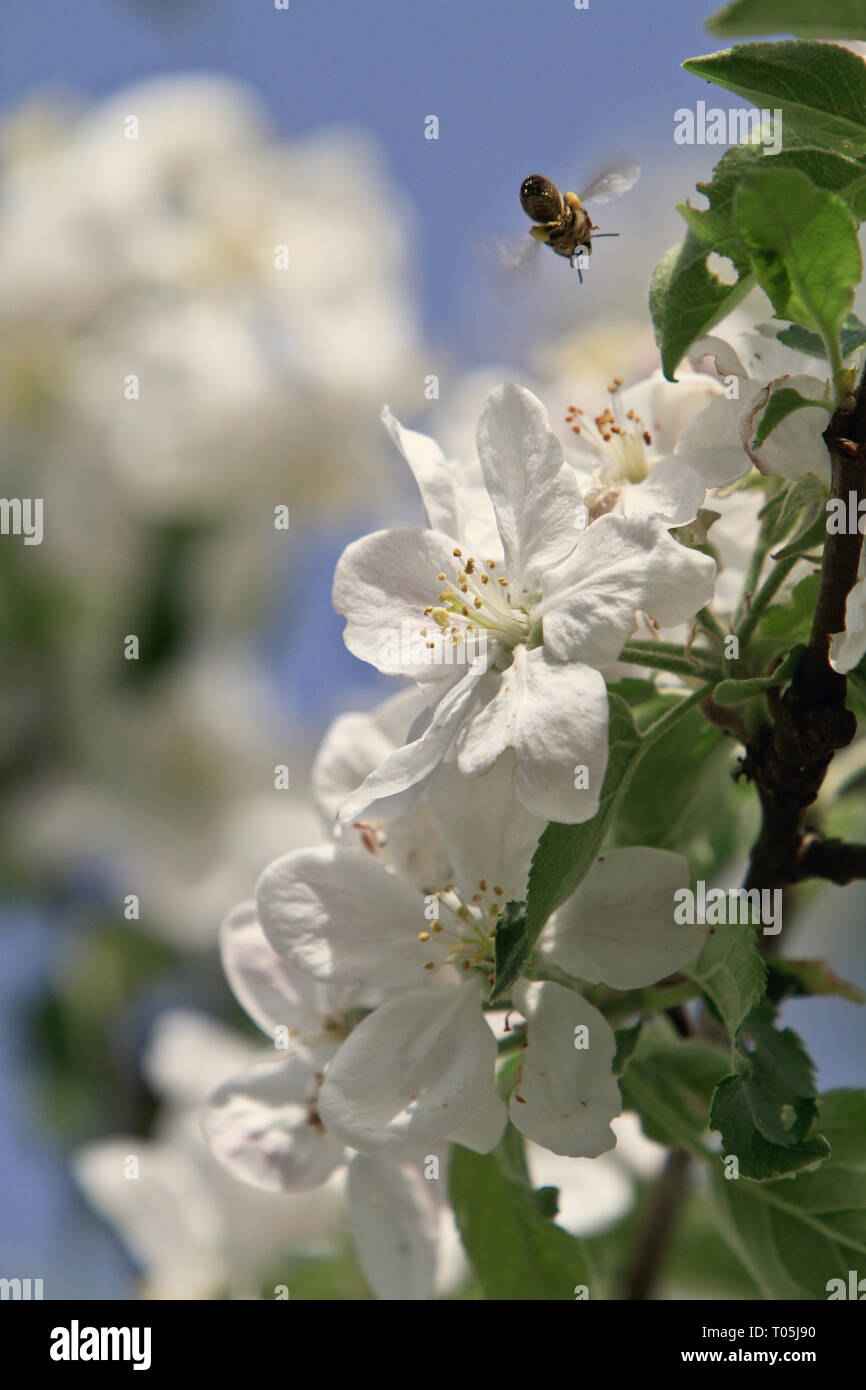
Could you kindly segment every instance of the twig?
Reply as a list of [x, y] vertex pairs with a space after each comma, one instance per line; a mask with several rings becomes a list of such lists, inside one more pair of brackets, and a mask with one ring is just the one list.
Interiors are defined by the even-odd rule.
[[651, 1298], [657, 1276], [663, 1265], [688, 1188], [687, 1181], [692, 1158], [686, 1150], [675, 1149], [669, 1153], [663, 1173], [652, 1194], [648, 1211], [624, 1279], [622, 1298], [631, 1301], [647, 1300]]
[[[852, 533], [828, 534], [825, 542], [818, 598], [808, 647], [789, 687], [777, 707], [772, 725], [762, 725], [748, 745], [741, 771], [756, 784], [762, 807], [762, 825], [752, 852], [746, 888], [777, 888], [799, 881], [805, 876], [803, 814], [816, 798], [833, 755], [853, 739], [857, 720], [845, 704], [847, 679], [832, 669], [828, 659], [830, 637], [844, 629], [847, 597], [857, 578], [862, 538], [857, 529]], [[847, 504], [852, 491], [860, 499], [866, 490], [866, 372], [854, 397], [846, 397], [837, 409], [823, 436], [832, 460], [831, 495]]]

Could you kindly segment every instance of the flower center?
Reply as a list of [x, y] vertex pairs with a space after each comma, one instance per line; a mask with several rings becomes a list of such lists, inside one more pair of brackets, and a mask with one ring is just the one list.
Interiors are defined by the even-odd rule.
[[[430, 895], [437, 905], [438, 916], [431, 918], [429, 927], [418, 933], [421, 943], [429, 942], [433, 935], [442, 937], [447, 944], [447, 954], [443, 963], [467, 972], [474, 968], [487, 970], [492, 964], [496, 922], [504, 904], [504, 890], [498, 885], [491, 885], [482, 877], [469, 903], [464, 903], [452, 882]], [[423, 967], [428, 970], [438, 969], [438, 962], [429, 962]]]
[[455, 648], [474, 649], [479, 656], [485, 653], [487, 640], [493, 639], [509, 651], [529, 636], [531, 624], [525, 608], [513, 604], [509, 581], [505, 576], [496, 574], [496, 561], [489, 560], [481, 564], [472, 557], [464, 558], [461, 548], [455, 548], [453, 554], [455, 561], [453, 576], [441, 570], [435, 578], [443, 587], [438, 596], [438, 604], [425, 607], [424, 616], [431, 619], [438, 629], [438, 633], [428, 627], [420, 629], [428, 647], [433, 653], [445, 641]]
[[588, 496], [587, 503], [590, 513], [600, 514], [611, 509], [621, 487], [640, 483], [646, 479], [652, 467], [649, 451], [653, 443], [652, 435], [635, 411], [623, 409], [621, 397], [621, 378], [616, 378], [607, 389], [611, 397], [610, 406], [590, 420], [578, 406], [569, 406], [565, 419], [594, 453], [596, 460], [594, 475], [595, 487]]

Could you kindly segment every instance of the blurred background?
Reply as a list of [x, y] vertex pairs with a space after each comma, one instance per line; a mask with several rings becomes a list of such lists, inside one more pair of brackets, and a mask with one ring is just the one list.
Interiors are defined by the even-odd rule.
[[[391, 687], [345, 652], [329, 596], [333, 566], [347, 540], [395, 520], [416, 520], [418, 507], [379, 421], [381, 406], [465, 449], [486, 387], [509, 376], [537, 385], [552, 414], [616, 372], [630, 382], [656, 367], [645, 290], [654, 262], [683, 232], [676, 208], [722, 152], [673, 144], [674, 111], [702, 95], [680, 61], [713, 48], [694, 0], [573, 5], [569, 0], [377, 0], [292, 0], [285, 10], [266, 0], [6, 0], [0, 15], [0, 465], [3, 496], [44, 498], [44, 543], [0, 543], [0, 804], [3, 965], [0, 977], [0, 1274], [45, 1279], [45, 1297], [255, 1296], [277, 1269], [314, 1298], [365, 1295], [342, 1234], [338, 1191], [297, 1199], [260, 1198], [217, 1172], [199, 1142], [194, 1108], [213, 1085], [254, 1052], [256, 1041], [223, 982], [214, 944], [220, 920], [274, 855], [320, 837], [305, 791], [315, 745], [336, 713], [373, 704]], [[503, 278], [492, 249], [527, 234], [516, 192], [531, 171], [578, 189], [623, 154], [644, 167], [636, 188], [594, 220], [621, 236], [598, 243], [583, 287], [546, 253], [520, 277]], [[858, 1082], [866, 1028], [854, 1003], [793, 1002], [786, 1013], [812, 1046], [823, 1087]], [[853, 935], [863, 895], [828, 889], [802, 915], [796, 953], [829, 955], [839, 973], [866, 983], [863, 954]], [[622, 1213], [653, 1166], [638, 1143], [572, 1193], [574, 1226]], [[152, 1164], [136, 1211], [107, 1176], [134, 1141]], [[720, 1288], [747, 1293], [719, 1255]], [[128, 636], [139, 637], [138, 660], [124, 657]], [[275, 767], [288, 768], [288, 788], [275, 788]], [[682, 1288], [694, 1274], [682, 1250]]]

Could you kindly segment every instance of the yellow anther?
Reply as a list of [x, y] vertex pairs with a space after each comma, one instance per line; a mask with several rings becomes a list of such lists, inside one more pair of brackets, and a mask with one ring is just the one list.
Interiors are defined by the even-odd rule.
[[462, 558], [462, 550], [459, 548], [454, 548], [453, 553], [454, 557]]
[[420, 942], [424, 943], [430, 940], [430, 933], [426, 931], [422, 931], [418, 933], [418, 938]]
[[436, 969], [436, 963], [432, 962], [425, 963], [423, 968], [428, 971]]
[[444, 629], [450, 625], [450, 616], [444, 608], [439, 607], [432, 610], [432, 615], [437, 625]]

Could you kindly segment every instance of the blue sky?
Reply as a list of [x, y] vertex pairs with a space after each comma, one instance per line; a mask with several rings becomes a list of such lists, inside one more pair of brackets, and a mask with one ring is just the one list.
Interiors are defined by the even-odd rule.
[[[685, 198], [693, 184], [692, 170], [710, 171], [712, 151], [689, 151], [673, 145], [673, 111], [706, 95], [707, 87], [680, 69], [683, 58], [720, 47], [701, 27], [714, 0], [666, 0], [661, 7], [642, 0], [589, 0], [589, 9], [578, 11], [570, 0], [292, 0], [288, 11], [276, 11], [270, 0], [56, 0], [5, 0], [0, 15], [0, 93], [7, 108], [39, 87], [66, 87], [94, 99], [153, 74], [190, 70], [223, 72], [247, 82], [257, 91], [277, 131], [290, 134], [333, 123], [358, 124], [379, 138], [395, 181], [410, 194], [417, 210], [419, 286], [429, 334], [466, 360], [491, 361], [494, 344], [479, 331], [474, 305], [478, 242], [492, 234], [523, 235], [528, 226], [516, 200], [520, 182], [531, 171], [587, 182], [610, 155], [628, 151], [648, 170], [683, 170], [675, 192]], [[636, 193], [649, 236], [657, 229], [659, 210], [652, 180], [646, 174]], [[609, 241], [604, 248], [611, 275], [641, 248]], [[424, 140], [424, 116], [439, 116], [440, 140]], [[680, 231], [671, 207], [662, 220], [672, 242]], [[559, 298], [563, 280], [553, 277], [554, 293]]]

